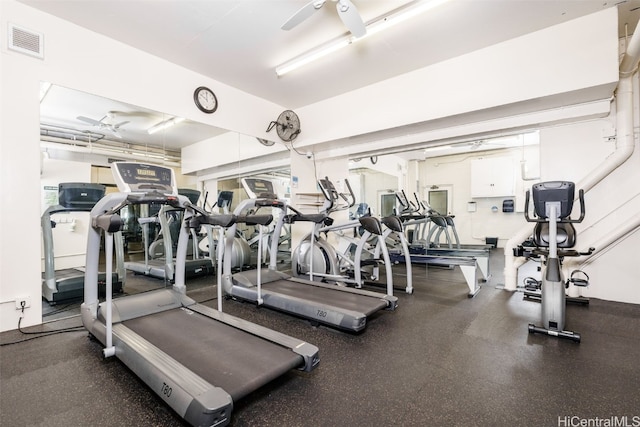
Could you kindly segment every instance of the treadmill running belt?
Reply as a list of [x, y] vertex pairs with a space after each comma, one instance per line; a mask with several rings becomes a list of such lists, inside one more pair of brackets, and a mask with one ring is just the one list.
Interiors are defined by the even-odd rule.
[[336, 289], [297, 283], [294, 278], [289, 280], [279, 280], [263, 284], [262, 289], [266, 292], [278, 292], [289, 296], [307, 300], [315, 303], [334, 306], [362, 313], [368, 316], [386, 307], [388, 303], [381, 298], [364, 296], [363, 295], [339, 291], [336, 284]]
[[235, 401], [290, 370], [303, 364], [302, 357], [283, 347], [187, 309], [174, 309], [126, 321], [122, 323], [211, 384], [225, 390]]

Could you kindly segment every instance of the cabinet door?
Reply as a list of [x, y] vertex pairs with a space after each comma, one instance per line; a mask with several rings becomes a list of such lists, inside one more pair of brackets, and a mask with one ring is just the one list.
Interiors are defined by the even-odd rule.
[[513, 159], [510, 157], [498, 157], [494, 158], [475, 159], [471, 161], [471, 197], [505, 197], [514, 195], [514, 172]]

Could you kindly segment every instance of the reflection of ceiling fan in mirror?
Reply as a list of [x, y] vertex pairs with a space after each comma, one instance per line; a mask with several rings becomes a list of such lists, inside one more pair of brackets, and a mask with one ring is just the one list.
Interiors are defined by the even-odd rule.
[[257, 137], [256, 138], [262, 145], [267, 146], [273, 146], [275, 143], [276, 142], [265, 139]]
[[289, 142], [295, 139], [301, 131], [300, 126], [300, 121], [296, 113], [290, 110], [286, 110], [280, 114], [277, 120], [270, 123], [266, 131], [269, 132], [275, 127], [278, 135], [283, 141]]
[[103, 117], [99, 120], [92, 119], [84, 116], [78, 116], [77, 119], [84, 122], [92, 125], [93, 126], [97, 127], [101, 130], [106, 130], [112, 133], [116, 138], [123, 138], [118, 131], [120, 127], [130, 122], [128, 121], [124, 121], [116, 124], [108, 123], [103, 122], [107, 117], [112, 118], [109, 114]]
[[[332, 0], [336, 5], [337, 12], [340, 18], [349, 31], [356, 37], [363, 37], [366, 33], [366, 27], [358, 11], [354, 5], [350, 0]], [[281, 28], [284, 30], [290, 30], [313, 15], [317, 11], [321, 9], [327, 0], [312, 0], [300, 9], [285, 22]]]
[[497, 141], [485, 140], [478, 140], [468, 143], [470, 151], [479, 150], [491, 150], [503, 147], [506, 145]]

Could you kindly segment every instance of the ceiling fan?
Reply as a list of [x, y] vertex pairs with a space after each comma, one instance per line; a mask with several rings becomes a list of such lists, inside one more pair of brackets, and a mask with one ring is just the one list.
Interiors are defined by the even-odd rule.
[[118, 131], [119, 128], [125, 124], [129, 123], [129, 121], [124, 121], [116, 124], [106, 123], [104, 121], [107, 117], [114, 118], [108, 114], [99, 120], [92, 119], [84, 116], [78, 116], [77, 119], [90, 124], [97, 127], [102, 130], [106, 130], [112, 133], [116, 138], [123, 138]]
[[[335, 3], [338, 14], [344, 24], [351, 33], [356, 37], [363, 37], [366, 33], [366, 27], [359, 13], [353, 3], [349, 0], [330, 0]], [[291, 16], [281, 27], [284, 30], [290, 30], [311, 16], [317, 11], [323, 7], [327, 0], [312, 0]]]

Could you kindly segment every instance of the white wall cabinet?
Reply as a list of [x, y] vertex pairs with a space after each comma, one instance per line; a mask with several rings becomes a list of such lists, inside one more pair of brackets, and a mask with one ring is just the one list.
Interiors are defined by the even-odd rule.
[[475, 159], [471, 161], [471, 196], [476, 198], [485, 197], [512, 197], [515, 193], [515, 171], [512, 157], [497, 157], [489, 158]]

